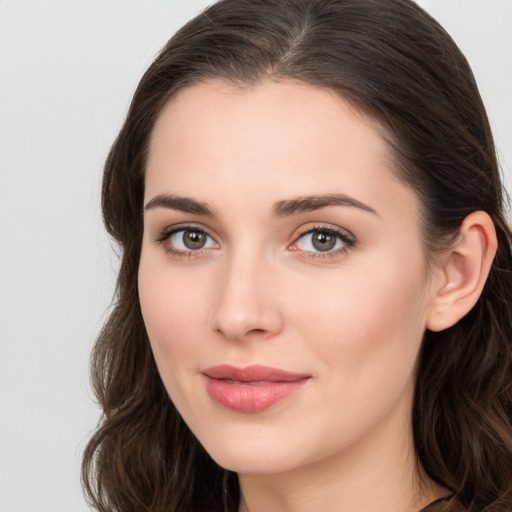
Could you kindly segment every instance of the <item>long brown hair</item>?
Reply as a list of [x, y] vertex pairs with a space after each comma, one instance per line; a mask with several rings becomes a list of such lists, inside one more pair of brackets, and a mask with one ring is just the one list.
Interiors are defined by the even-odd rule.
[[150, 134], [163, 105], [180, 89], [211, 78], [221, 78], [237, 85], [252, 84], [265, 77], [275, 80], [290, 78], [335, 91], [379, 124], [393, 154], [395, 173], [418, 193], [422, 206], [422, 229], [426, 248], [432, 253], [448, 244], [467, 215], [479, 209], [489, 213], [495, 225], [500, 246], [482, 295], [472, 311], [449, 330], [425, 333], [417, 380], [413, 416], [415, 446], [419, 461], [431, 479], [454, 492], [454, 499], [442, 510], [477, 512], [503, 512], [512, 510], [512, 275], [511, 235], [504, 216], [504, 195], [488, 120], [468, 63], [447, 33], [411, 0], [221, 0], [183, 27], [166, 45], [141, 80], [120, 133], [105, 164], [102, 203], [107, 232], [119, 243], [122, 257], [113, 311], [99, 336], [92, 357], [92, 380], [104, 416], [86, 449], [83, 461], [83, 484], [90, 501], [99, 511], [206, 512], [238, 510], [239, 493], [236, 475], [218, 466], [206, 453], [184, 423], [166, 393], [156, 369], [138, 302], [137, 277], [142, 235], [144, 172]]

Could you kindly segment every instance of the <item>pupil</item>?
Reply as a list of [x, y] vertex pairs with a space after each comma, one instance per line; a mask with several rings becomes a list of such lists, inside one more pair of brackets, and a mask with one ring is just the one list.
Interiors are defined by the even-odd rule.
[[336, 237], [326, 232], [319, 231], [314, 233], [312, 242], [314, 247], [318, 250], [324, 252], [332, 249], [335, 245], [336, 241]]
[[197, 231], [186, 231], [183, 236], [183, 242], [185, 246], [189, 249], [199, 249], [204, 246], [206, 241], [206, 237], [204, 233]]

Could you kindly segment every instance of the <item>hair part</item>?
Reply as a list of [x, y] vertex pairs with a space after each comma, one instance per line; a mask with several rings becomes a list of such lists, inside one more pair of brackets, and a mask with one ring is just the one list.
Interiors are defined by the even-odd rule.
[[240, 497], [236, 475], [216, 465], [188, 429], [170, 400], [158, 374], [140, 310], [137, 277], [143, 230], [144, 173], [153, 126], [164, 106], [179, 90], [212, 79], [220, 79], [244, 88], [265, 79], [292, 79], [334, 91], [379, 125], [392, 153], [394, 170], [401, 180], [415, 190], [422, 206], [422, 232], [429, 255], [452, 243], [465, 216], [480, 209], [488, 213], [496, 226], [499, 248], [484, 291], [473, 310], [449, 330], [425, 335], [418, 372], [413, 415], [414, 437], [418, 460], [431, 479], [455, 492], [453, 501], [439, 505], [439, 510], [478, 512], [504, 512], [512, 509], [512, 238], [504, 216], [504, 198], [492, 136], [485, 110], [469, 65], [451, 38], [432, 18], [410, 0], [222, 0], [189, 22], [170, 40], [141, 79], [124, 124], [105, 164], [102, 195], [103, 220], [110, 235], [120, 244], [122, 257], [113, 311], [100, 334], [92, 356], [92, 380], [104, 417], [85, 450], [82, 476], [89, 502], [101, 512], [146, 512], [237, 511]]

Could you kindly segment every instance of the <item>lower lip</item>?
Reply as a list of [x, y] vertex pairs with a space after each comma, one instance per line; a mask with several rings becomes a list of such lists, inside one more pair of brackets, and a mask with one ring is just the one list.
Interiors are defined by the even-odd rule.
[[301, 389], [309, 379], [307, 378], [289, 382], [265, 382], [249, 384], [250, 383], [234, 383], [224, 380], [211, 378], [206, 375], [206, 388], [211, 398], [220, 405], [228, 409], [246, 413], [253, 413], [262, 411], [292, 395]]

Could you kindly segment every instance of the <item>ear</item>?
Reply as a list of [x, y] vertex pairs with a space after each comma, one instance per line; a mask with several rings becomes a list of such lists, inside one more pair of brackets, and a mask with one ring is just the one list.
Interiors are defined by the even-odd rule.
[[480, 296], [490, 270], [497, 248], [497, 239], [494, 225], [488, 214], [482, 211], [476, 211], [466, 217], [461, 226], [458, 240], [453, 248], [441, 256], [433, 279], [434, 293], [433, 301], [427, 317], [426, 327], [432, 331], [442, 331], [454, 325], [472, 309]]

